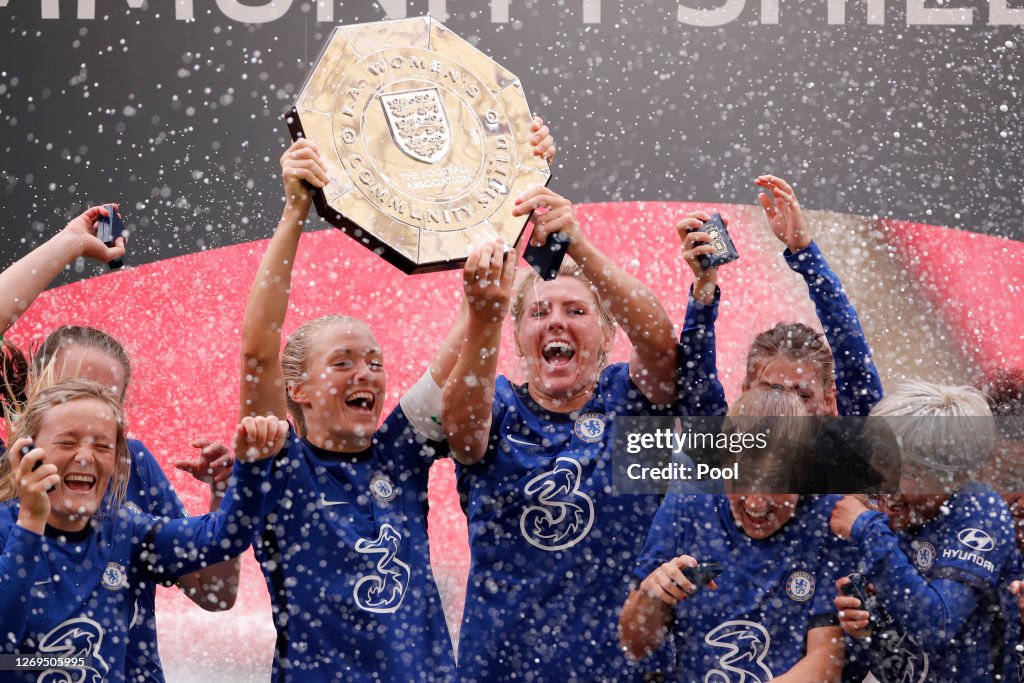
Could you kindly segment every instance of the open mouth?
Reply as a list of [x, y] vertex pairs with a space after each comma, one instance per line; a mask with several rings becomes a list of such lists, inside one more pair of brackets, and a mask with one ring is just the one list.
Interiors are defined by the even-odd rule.
[[769, 528], [774, 524], [775, 516], [771, 509], [760, 511], [753, 511], [743, 505], [742, 512], [749, 527], [757, 531], [763, 531]]
[[96, 478], [94, 475], [81, 473], [72, 473], [67, 475], [63, 479], [63, 485], [68, 490], [77, 493], [88, 493], [96, 486]]
[[345, 405], [358, 411], [373, 412], [376, 400], [372, 392], [366, 391], [358, 391], [350, 395], [346, 398]]
[[570, 362], [575, 355], [576, 351], [575, 347], [569, 342], [560, 340], [549, 341], [543, 348], [542, 355], [544, 359], [548, 364], [558, 366], [564, 365]]

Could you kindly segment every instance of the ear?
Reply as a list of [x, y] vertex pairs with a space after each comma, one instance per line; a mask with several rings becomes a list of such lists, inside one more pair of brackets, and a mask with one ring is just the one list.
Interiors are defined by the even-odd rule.
[[825, 394], [825, 404], [829, 414], [835, 417], [839, 417], [837, 403], [837, 390], [835, 384], [833, 384], [830, 389], [826, 389]]
[[301, 406], [307, 406], [311, 404], [307, 399], [305, 393], [305, 382], [301, 381], [291, 385], [287, 388], [288, 394], [293, 402]]

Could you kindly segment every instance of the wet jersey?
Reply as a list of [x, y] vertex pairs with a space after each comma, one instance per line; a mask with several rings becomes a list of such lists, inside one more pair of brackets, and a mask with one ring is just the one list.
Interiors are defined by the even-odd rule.
[[277, 681], [390, 681], [449, 680], [454, 678], [453, 649], [430, 565], [427, 531], [427, 477], [433, 457], [447, 453], [439, 443], [427, 441], [411, 426], [400, 406], [396, 408], [374, 435], [371, 448], [356, 454], [329, 452], [291, 435], [286, 456], [278, 459], [268, 480], [270, 488], [254, 545], [271, 597], [277, 637], [273, 679]]
[[659, 502], [657, 495], [617, 495], [613, 489], [611, 454], [617, 415], [648, 415], [652, 409], [630, 379], [626, 363], [603, 369], [591, 400], [573, 413], [550, 413], [531, 400], [526, 387], [515, 387], [504, 377], [497, 377], [488, 449], [480, 462], [471, 466], [457, 465], [460, 492], [469, 523], [471, 564], [459, 650], [460, 675], [466, 680], [624, 680], [637, 670], [626, 659], [618, 639], [618, 617], [632, 583], [631, 571]]
[[1018, 681], [1018, 659], [1013, 647], [1019, 640], [1019, 614], [1008, 590], [1009, 581], [1018, 578], [1019, 560], [1010, 513], [1000, 496], [983, 485], [971, 482], [950, 497], [937, 516], [918, 529], [897, 533], [889, 528], [886, 516], [878, 512], [862, 513], [853, 526], [852, 537], [862, 558], [864, 574], [874, 584], [882, 608], [893, 618], [893, 626], [872, 639], [869, 646], [858, 640], [850, 647], [851, 670], [866, 666], [881, 683], [991, 681], [996, 671], [1008, 674], [1006, 680]]
[[719, 683], [765, 681], [785, 673], [805, 655], [807, 632], [814, 628], [839, 624], [832, 603], [835, 579], [849, 572], [840, 540], [831, 533], [828, 521], [837, 496], [802, 497], [793, 516], [778, 532], [764, 539], [751, 539], [735, 522], [726, 495], [669, 494], [658, 512], [634, 574], [641, 581], [667, 560], [686, 554], [702, 562], [721, 562], [724, 571], [716, 580], [718, 591], [705, 589], [676, 605], [670, 636], [675, 655], [674, 681], [714, 681]]

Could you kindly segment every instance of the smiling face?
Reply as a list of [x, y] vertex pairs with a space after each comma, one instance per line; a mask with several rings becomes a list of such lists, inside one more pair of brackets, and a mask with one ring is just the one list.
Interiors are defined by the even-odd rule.
[[333, 323], [317, 330], [311, 340], [306, 379], [293, 385], [290, 389], [292, 400], [302, 408], [307, 427], [307, 436], [313, 444], [329, 450], [351, 452], [367, 448], [378, 423], [383, 408], [387, 379], [380, 347], [371, 331], [364, 323], [352, 319]]
[[738, 479], [726, 481], [726, 488], [734, 520], [749, 537], [756, 539], [764, 539], [779, 531], [793, 516], [799, 497], [796, 493], [784, 493], [793, 489], [791, 466], [786, 459], [767, 454], [756, 457], [739, 458]]
[[61, 481], [49, 495], [51, 506], [49, 525], [67, 531], [76, 531], [84, 528], [89, 518], [98, 511], [114, 472], [118, 439], [118, 426], [110, 406], [95, 398], [80, 398], [50, 408], [42, 417], [39, 431], [34, 437], [34, 444], [45, 451], [44, 461], [57, 467]]
[[586, 403], [593, 391], [597, 377], [611, 348], [613, 337], [612, 329], [603, 327], [601, 315], [595, 296], [585, 283], [575, 277], [561, 275], [552, 281], [537, 280], [527, 288], [523, 301], [521, 317], [517, 322], [515, 337], [517, 348], [526, 361], [526, 373], [531, 395], [545, 407], [560, 410], [572, 410]]
[[753, 388], [786, 390], [799, 397], [809, 415], [838, 415], [835, 394], [835, 386], [824, 386], [821, 377], [821, 371], [815, 363], [809, 360], [798, 360], [783, 355], [779, 355], [759, 363], [744, 385], [744, 391]]

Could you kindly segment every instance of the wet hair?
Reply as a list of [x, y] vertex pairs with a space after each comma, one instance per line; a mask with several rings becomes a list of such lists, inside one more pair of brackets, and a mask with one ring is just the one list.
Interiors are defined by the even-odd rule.
[[287, 408], [292, 417], [297, 433], [301, 436], [307, 435], [307, 426], [303, 410], [292, 398], [290, 389], [308, 378], [309, 357], [312, 349], [312, 340], [318, 331], [340, 323], [367, 325], [361, 320], [350, 316], [334, 314], [321, 317], [305, 323], [295, 330], [288, 338], [281, 356], [282, 373], [285, 383]]
[[870, 413], [871, 417], [899, 418], [885, 421], [900, 444], [900, 457], [938, 473], [953, 474], [972, 469], [985, 460], [993, 448], [995, 436], [994, 423], [986, 396], [980, 390], [967, 386], [951, 386], [916, 380], [907, 380], [900, 384], [877, 403]]
[[[567, 256], [558, 271], [558, 277], [570, 277], [575, 278], [584, 284], [588, 291], [593, 295], [598, 310], [600, 327], [606, 332], [613, 333], [617, 326], [617, 322], [602, 300], [596, 288], [580, 267]], [[523, 315], [526, 295], [531, 289], [535, 288], [540, 278], [534, 269], [530, 268], [519, 278], [514, 287], [509, 313], [513, 320], [514, 330], [518, 333]]]
[[[110, 394], [109, 390], [99, 383], [77, 378], [69, 378], [52, 383], [29, 396], [13, 425], [11, 444], [23, 437], [36, 438], [40, 432], [45, 414], [54, 407], [76, 400], [94, 399], [104, 403], [110, 410], [118, 427], [115, 448], [115, 468], [105, 506], [115, 510], [123, 505], [126, 495], [130, 470], [130, 458], [127, 446], [124, 414], [119, 400]], [[17, 482], [8, 458], [4, 457], [0, 459], [0, 502], [17, 498]]]
[[796, 361], [808, 361], [818, 368], [823, 387], [830, 389], [835, 386], [834, 369], [834, 359], [823, 334], [802, 323], [780, 323], [770, 329], [758, 334], [753, 341], [748, 352], [744, 387], [749, 389], [753, 384], [759, 368], [777, 358], [784, 357]]
[[[29, 383], [43, 376], [47, 367], [56, 371], [57, 359], [61, 351], [70, 346], [79, 346], [99, 350], [115, 360], [123, 367], [125, 392], [131, 377], [130, 361], [127, 352], [120, 342], [112, 336], [98, 329], [84, 326], [61, 326], [49, 334], [42, 343], [32, 349], [27, 360], [25, 354], [10, 342], [4, 341], [3, 360], [1, 364], [4, 406], [8, 413], [17, 413], [20, 407], [29, 399], [30, 391]], [[124, 400], [123, 391], [119, 399]]]

